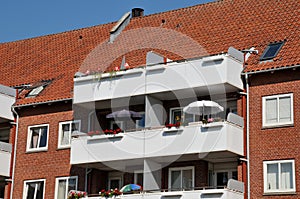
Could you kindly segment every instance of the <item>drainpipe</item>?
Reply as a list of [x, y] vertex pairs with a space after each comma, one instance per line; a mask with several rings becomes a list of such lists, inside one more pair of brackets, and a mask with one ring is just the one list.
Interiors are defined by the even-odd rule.
[[249, 130], [249, 108], [249, 86], [248, 73], [244, 72], [246, 67], [245, 63], [246, 63], [247, 58], [252, 54], [258, 55], [258, 50], [254, 50], [256, 49], [253, 47], [252, 48], [240, 51], [244, 53], [243, 68], [242, 76], [243, 74], [245, 78], [246, 90], [246, 159], [244, 160], [247, 164], [247, 198], [250, 199], [250, 177], [250, 153], [249, 148], [250, 150], [249, 142], [250, 144], [249, 137], [250, 139]]
[[246, 94], [247, 92], [246, 99], [246, 133], [247, 139], [246, 143], [247, 151], [247, 198], [250, 199], [250, 153], [249, 148], [250, 150], [249, 141], [249, 108], [249, 86], [248, 79], [248, 75], [246, 72], [245, 76], [246, 88]]
[[16, 157], [17, 145], [18, 135], [18, 130], [19, 116], [15, 109], [15, 107], [12, 107], [11, 109], [14, 114], [16, 115], [15, 121], [14, 125], [15, 123], [15, 129], [14, 144], [13, 151], [14, 149], [13, 157], [13, 161], [12, 172], [11, 170], [12, 174], [11, 173], [12, 180], [10, 190], [8, 194], [9, 194], [8, 198], [13, 199], [12, 197], [13, 193], [14, 185], [14, 177], [15, 173]]

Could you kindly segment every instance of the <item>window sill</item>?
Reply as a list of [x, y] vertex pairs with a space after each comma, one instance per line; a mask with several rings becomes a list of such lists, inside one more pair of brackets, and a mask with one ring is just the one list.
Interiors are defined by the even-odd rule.
[[290, 127], [294, 127], [294, 123], [290, 123], [292, 124], [277, 124], [264, 126], [263, 125], [262, 130], [266, 129], [281, 128]]
[[47, 152], [48, 151], [47, 147], [46, 149], [42, 149], [30, 150], [26, 150], [26, 153], [34, 153], [43, 152]]
[[67, 146], [60, 146], [56, 149], [58, 150], [62, 150], [69, 149], [72, 147], [69, 145]]
[[269, 196], [273, 195], [271, 196], [278, 195], [296, 195], [297, 194], [296, 191], [285, 191], [287, 192], [281, 191], [283, 192], [279, 191], [277, 192], [268, 192], [263, 194], [263, 196]]

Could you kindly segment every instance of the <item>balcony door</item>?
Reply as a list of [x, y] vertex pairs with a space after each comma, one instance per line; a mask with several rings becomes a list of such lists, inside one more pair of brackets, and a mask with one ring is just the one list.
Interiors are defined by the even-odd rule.
[[223, 187], [227, 186], [228, 181], [229, 179], [233, 179], [237, 180], [237, 171], [235, 170], [219, 170], [214, 172], [214, 186], [219, 187]]

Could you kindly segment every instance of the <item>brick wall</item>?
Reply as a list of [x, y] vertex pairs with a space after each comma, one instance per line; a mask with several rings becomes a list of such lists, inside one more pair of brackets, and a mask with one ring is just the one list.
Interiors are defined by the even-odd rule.
[[[83, 169], [70, 166], [70, 149], [58, 149], [58, 134], [59, 122], [73, 120], [73, 115], [71, 107], [71, 103], [67, 104], [63, 103], [64, 104], [41, 105], [35, 106], [37, 107], [22, 108], [18, 110], [20, 115], [18, 136], [17, 151], [15, 174], [13, 196], [13, 198], [22, 198], [23, 189], [25, 180], [46, 179], [45, 198], [54, 198], [55, 186], [55, 181], [56, 177], [63, 177], [72, 175], [79, 174], [79, 189], [84, 190], [84, 176]], [[43, 152], [32, 152], [30, 153], [26, 152], [27, 137], [28, 131], [28, 126], [34, 125], [38, 125], [41, 124], [49, 124], [48, 143], [48, 150]]]
[[[287, 70], [273, 73], [262, 73], [264, 74], [250, 76], [250, 156], [251, 198], [299, 198], [300, 176], [299, 168], [300, 162], [300, 155], [299, 151], [300, 147], [300, 138], [299, 134], [300, 130], [299, 123], [300, 125], [300, 110], [299, 112], [300, 104], [300, 71]], [[268, 160], [283, 160], [286, 159], [295, 159], [296, 179], [296, 187], [297, 193], [292, 195], [263, 196], [263, 161]], [[280, 94], [284, 94], [286, 93], [293, 93], [294, 117], [294, 125], [290, 127], [273, 128], [263, 129], [262, 126], [262, 97], [264, 96]]]

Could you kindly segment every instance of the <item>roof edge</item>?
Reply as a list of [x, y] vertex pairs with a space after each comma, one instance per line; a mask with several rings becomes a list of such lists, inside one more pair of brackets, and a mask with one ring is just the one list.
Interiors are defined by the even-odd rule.
[[52, 100], [43, 102], [39, 102], [26, 104], [17, 105], [13, 105], [12, 108], [19, 108], [31, 106], [40, 105], [52, 103], [54, 103], [66, 101], [73, 100], [73, 98], [64, 98], [66, 99]]
[[300, 64], [296, 64], [298, 65], [284, 66], [275, 68], [271, 68], [263, 70], [251, 71], [247, 72], [243, 72], [240, 74], [245, 75], [247, 74], [248, 75], [258, 74], [261, 73], [270, 72], [284, 70], [291, 69], [295, 69], [299, 67], [300, 67]]

